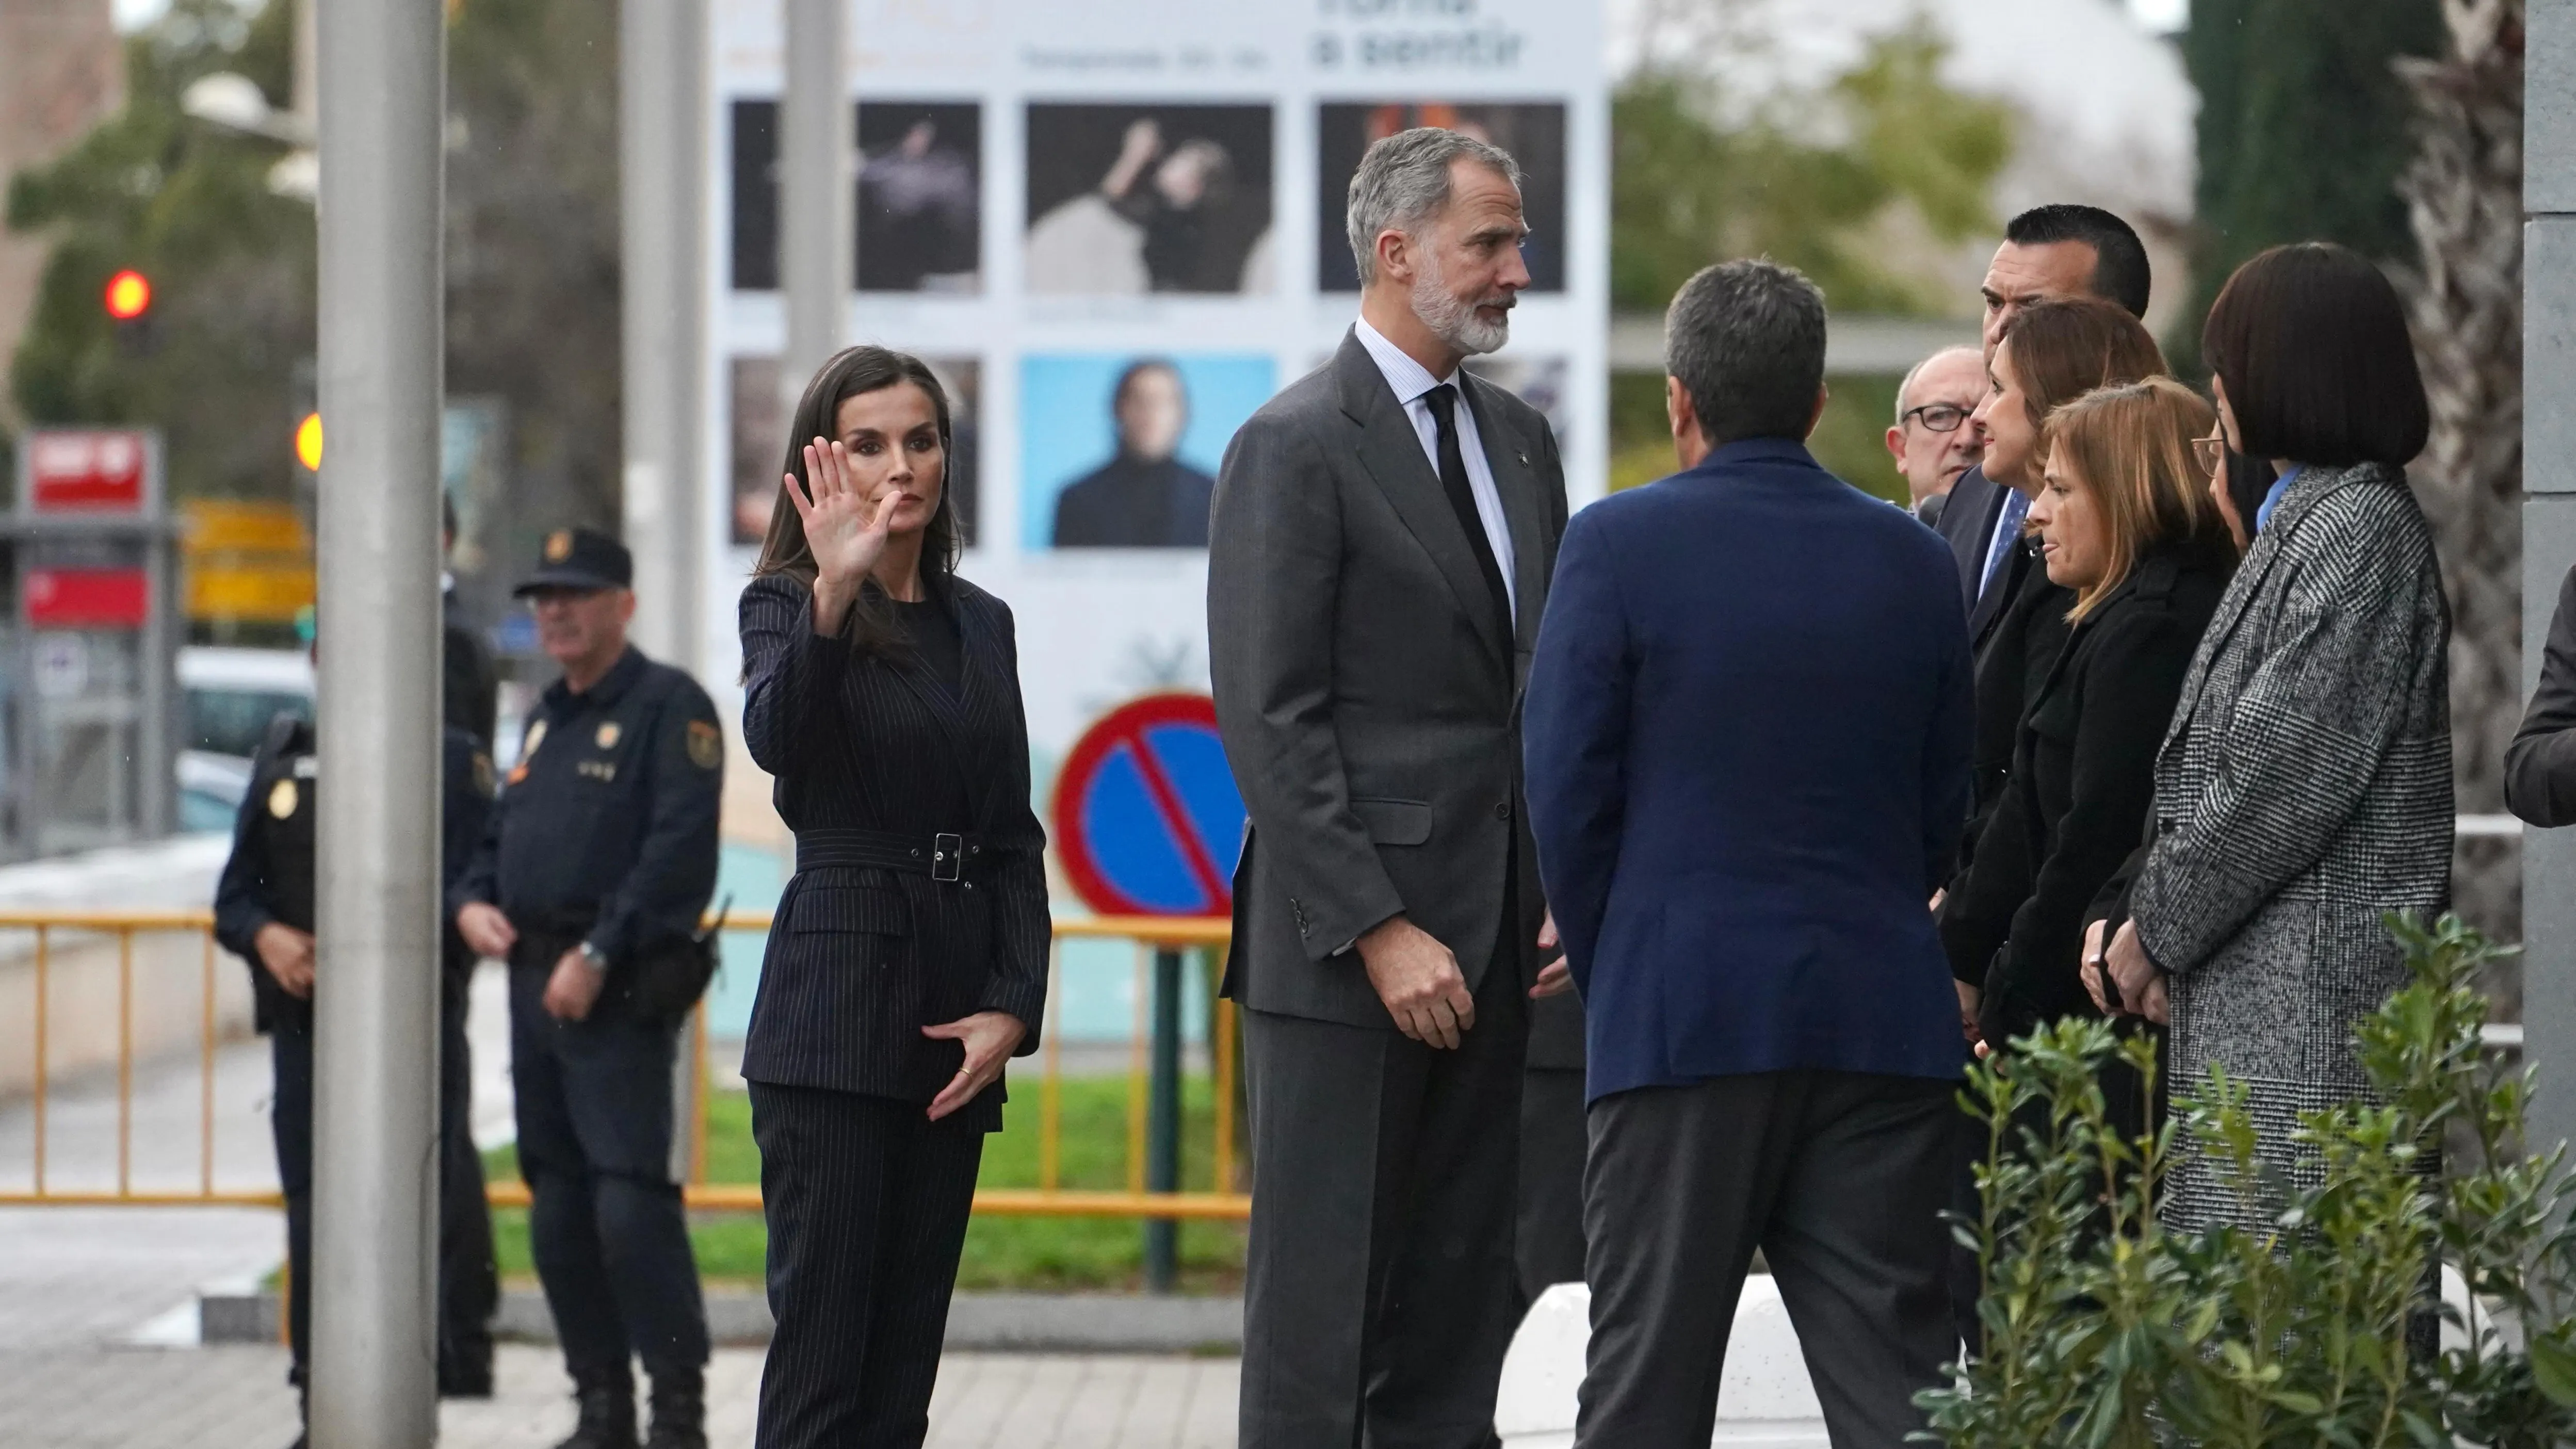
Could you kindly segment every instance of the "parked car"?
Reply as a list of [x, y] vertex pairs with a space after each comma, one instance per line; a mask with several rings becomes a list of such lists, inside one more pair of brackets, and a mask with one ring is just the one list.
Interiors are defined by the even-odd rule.
[[177, 761], [178, 825], [182, 832], [230, 831], [250, 779], [252, 758], [273, 719], [282, 712], [312, 719], [314, 708], [314, 675], [308, 656], [303, 651], [193, 646], [180, 650], [176, 669], [183, 701], [183, 747]]
[[176, 666], [185, 709], [183, 749], [247, 760], [253, 756], [273, 717], [288, 711], [308, 720], [313, 717], [315, 685], [311, 663], [304, 651], [193, 646], [180, 650]]

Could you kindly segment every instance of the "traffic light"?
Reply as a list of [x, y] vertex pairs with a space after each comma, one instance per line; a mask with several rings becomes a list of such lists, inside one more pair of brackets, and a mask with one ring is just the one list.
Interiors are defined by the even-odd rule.
[[104, 308], [113, 325], [117, 347], [121, 355], [132, 357], [149, 355], [157, 341], [150, 311], [153, 300], [153, 288], [148, 278], [139, 271], [129, 268], [117, 271], [107, 281], [103, 295]]
[[117, 272], [109, 279], [105, 291], [105, 305], [110, 318], [120, 322], [130, 322], [142, 318], [149, 309], [152, 298], [152, 290], [149, 280], [137, 270], [125, 269]]
[[324, 436], [322, 419], [317, 410], [305, 414], [295, 429], [294, 438], [294, 449], [298, 461], [306, 471], [318, 473], [323, 457]]

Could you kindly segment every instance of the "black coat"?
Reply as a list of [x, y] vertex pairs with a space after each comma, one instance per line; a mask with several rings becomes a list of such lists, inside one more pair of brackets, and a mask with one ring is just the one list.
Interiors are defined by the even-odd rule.
[[[1029, 1026], [1018, 1052], [1034, 1051], [1045, 1000], [1051, 929], [1043, 858], [1044, 832], [1030, 804], [1029, 752], [1010, 611], [1000, 600], [954, 577], [934, 592], [958, 624], [964, 659], [959, 690], [953, 693], [916, 662], [855, 653], [845, 640], [816, 635], [809, 586], [788, 575], [767, 575], [745, 588], [739, 617], [746, 676], [744, 738], [755, 761], [776, 777], [774, 800], [803, 857], [778, 904], [745, 1046], [742, 1075], [759, 1083], [832, 1089], [927, 1103], [959, 1068], [961, 1046], [922, 1037], [920, 1029], [986, 1010], [1007, 1011]], [[821, 845], [831, 831], [868, 831], [930, 845], [943, 832], [970, 838], [979, 852], [954, 883], [917, 871], [822, 861]], [[967, 1109], [986, 1127], [999, 1127], [999, 1085]], [[941, 802], [963, 798], [969, 819], [946, 818]]]
[[2088, 907], [2137, 846], [2152, 796], [2154, 763], [2195, 651], [2233, 571], [2228, 551], [2222, 547], [2153, 553], [2066, 635], [2066, 642], [2037, 687], [2021, 722], [2010, 775], [1973, 863], [1943, 905], [1941, 927], [1955, 976], [1984, 988], [1980, 1030], [1998, 1045], [2048, 1020], [2093, 1010], [2077, 972]]
[[1961, 841], [1952, 889], [1966, 878], [2011, 773], [2022, 718], [2063, 648], [2068, 633], [2064, 617], [2074, 604], [2074, 594], [2051, 583], [2034, 556], [2019, 548], [2009, 558], [1989, 597], [2001, 596], [2005, 605], [1970, 633], [1975, 653], [1975, 718], [1972, 752], [1972, 791], [1969, 820]]
[[2547, 634], [2542, 665], [2525, 715], [2507, 751], [2505, 789], [2508, 808], [2528, 823], [2549, 829], [2576, 823], [2576, 570], [2568, 572]]

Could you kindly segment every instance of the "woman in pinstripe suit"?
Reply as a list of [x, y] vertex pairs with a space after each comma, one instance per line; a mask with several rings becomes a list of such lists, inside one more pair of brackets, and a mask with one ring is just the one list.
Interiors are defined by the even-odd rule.
[[1000, 1128], [1004, 1061], [1033, 1049], [1044, 999], [1049, 931], [1042, 830], [1029, 805], [1028, 749], [1009, 609], [954, 573], [959, 533], [943, 481], [951, 434], [943, 391], [917, 358], [862, 346], [833, 357], [809, 384], [795, 416], [781, 499], [739, 614], [746, 684], [745, 738], [797, 840], [797, 869], [778, 905], [744, 1053], [769, 1226], [768, 1292], [777, 1327], [763, 1376], [757, 1442], [762, 1448], [920, 1446], [984, 1135]]

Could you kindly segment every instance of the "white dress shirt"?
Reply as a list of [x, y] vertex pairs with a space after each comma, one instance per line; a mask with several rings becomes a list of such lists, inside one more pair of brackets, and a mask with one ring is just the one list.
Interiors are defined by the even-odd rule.
[[1356, 324], [1357, 336], [1379, 368], [1408, 416], [1436, 476], [1438, 471], [1438, 423], [1426, 396], [1444, 383], [1457, 383], [1459, 395], [1453, 414], [1462, 459], [1478, 515], [1501, 576], [1508, 603], [1517, 619], [1515, 556], [1507, 519], [1463, 384], [1456, 371], [1448, 378], [1437, 378], [1362, 318]]

